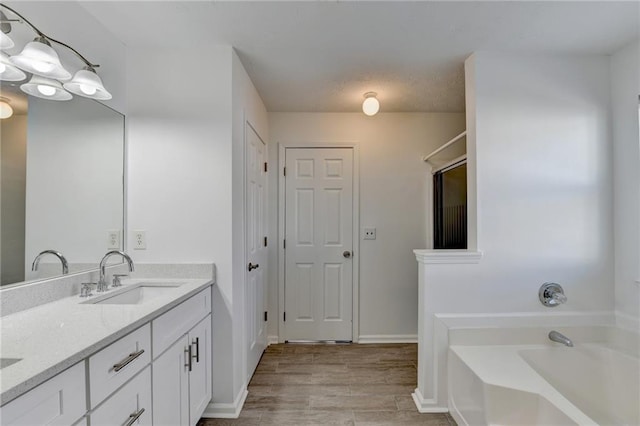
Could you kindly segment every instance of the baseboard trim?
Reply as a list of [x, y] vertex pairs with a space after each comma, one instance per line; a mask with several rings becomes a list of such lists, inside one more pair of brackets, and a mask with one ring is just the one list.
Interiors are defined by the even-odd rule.
[[218, 403], [210, 402], [201, 417], [208, 418], [228, 418], [233, 419], [238, 418], [248, 394], [248, 390], [245, 388], [238, 394], [233, 403]]
[[279, 336], [275, 335], [269, 335], [271, 336], [267, 336], [267, 345], [278, 344], [279, 342]]
[[618, 311], [615, 311], [615, 317], [616, 325], [621, 328], [630, 331], [637, 333], [640, 332], [640, 318]]
[[413, 399], [417, 409], [421, 413], [445, 413], [449, 412], [448, 407], [437, 406], [435, 399], [425, 399], [422, 395], [419, 389], [416, 388], [412, 394]]
[[360, 335], [358, 339], [358, 344], [391, 343], [418, 343], [418, 335]]

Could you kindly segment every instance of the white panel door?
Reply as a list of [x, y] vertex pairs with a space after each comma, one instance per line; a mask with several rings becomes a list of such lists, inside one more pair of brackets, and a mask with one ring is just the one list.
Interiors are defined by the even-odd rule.
[[353, 272], [352, 258], [353, 244], [353, 148], [287, 148], [285, 156], [286, 173], [285, 184], [285, 340], [352, 340], [352, 304]]
[[247, 275], [245, 280], [246, 286], [246, 316], [245, 323], [248, 349], [247, 366], [247, 380], [251, 377], [266, 347], [266, 322], [264, 316], [266, 309], [265, 299], [266, 295], [267, 257], [266, 242], [266, 172], [265, 168], [266, 156], [266, 146], [251, 126], [246, 124], [246, 221], [245, 226], [247, 239], [246, 244]]

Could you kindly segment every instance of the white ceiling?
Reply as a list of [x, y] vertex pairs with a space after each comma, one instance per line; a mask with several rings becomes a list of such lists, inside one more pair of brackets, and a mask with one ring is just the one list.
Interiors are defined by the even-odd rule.
[[185, 45], [225, 44], [234, 46], [269, 111], [358, 112], [365, 91], [378, 92], [382, 112], [460, 112], [464, 110], [464, 59], [474, 51], [485, 50], [537, 53], [578, 54], [610, 54], [638, 37], [640, 6], [638, 1], [507, 2], [399, 1], [375, 2], [347, 1], [334, 2], [318, 1], [283, 2], [139, 1], [102, 2], [86, 1], [82, 5], [128, 46], [166, 46], [178, 48]]

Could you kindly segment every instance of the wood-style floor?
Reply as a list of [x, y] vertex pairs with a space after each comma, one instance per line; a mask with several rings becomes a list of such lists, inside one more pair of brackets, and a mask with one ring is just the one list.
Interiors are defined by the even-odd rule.
[[413, 425], [448, 426], [457, 424], [448, 414], [419, 414], [410, 395], [416, 387], [417, 369], [417, 344], [359, 345], [355, 344], [341, 345], [279, 344], [269, 346], [264, 354], [248, 387], [249, 394], [238, 419], [201, 419], [197, 426], [240, 425]]

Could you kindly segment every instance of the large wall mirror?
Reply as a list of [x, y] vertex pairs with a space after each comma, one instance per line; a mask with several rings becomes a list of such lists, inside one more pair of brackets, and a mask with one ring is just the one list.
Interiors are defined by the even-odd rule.
[[124, 205], [124, 116], [99, 102], [78, 97], [62, 102], [41, 99], [24, 95], [18, 86], [3, 82], [0, 88], [0, 96], [7, 99], [14, 111], [12, 116], [0, 121], [1, 148], [0, 153], [0, 285], [5, 285], [25, 282], [62, 275], [61, 261], [51, 253], [41, 256], [37, 270], [32, 272], [33, 260], [44, 250], [54, 250], [62, 253], [68, 262], [69, 273], [97, 268], [100, 258], [111, 248], [123, 249]]

